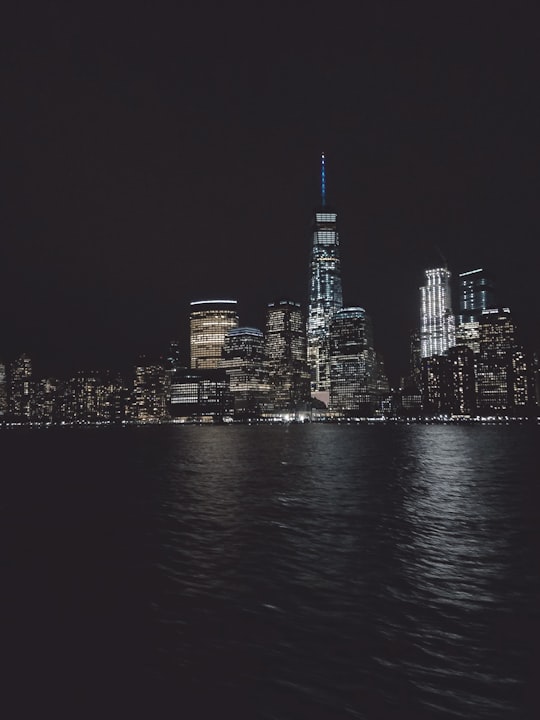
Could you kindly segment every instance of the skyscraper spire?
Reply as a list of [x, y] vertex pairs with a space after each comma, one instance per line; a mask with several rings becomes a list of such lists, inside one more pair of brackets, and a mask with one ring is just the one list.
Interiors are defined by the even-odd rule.
[[311, 372], [311, 392], [327, 392], [329, 388], [328, 332], [330, 320], [343, 306], [339, 244], [339, 237], [337, 229], [337, 213], [329, 209], [326, 204], [325, 154], [321, 153], [321, 201], [322, 207], [318, 207], [315, 213], [313, 225], [313, 237], [310, 261], [310, 283], [307, 331], [308, 343], [308, 361]]
[[326, 187], [325, 164], [325, 156], [324, 151], [321, 155], [321, 201], [322, 207], [326, 207]]

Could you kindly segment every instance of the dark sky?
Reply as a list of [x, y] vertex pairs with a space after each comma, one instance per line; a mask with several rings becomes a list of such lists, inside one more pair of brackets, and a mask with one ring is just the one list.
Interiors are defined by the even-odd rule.
[[326, 152], [328, 197], [339, 213], [345, 303], [363, 305], [373, 318], [376, 342], [393, 382], [407, 367], [409, 330], [418, 322], [418, 292], [424, 268], [440, 264], [441, 252], [453, 274], [482, 266], [494, 273], [501, 303], [510, 306], [528, 347], [540, 349], [539, 251], [540, 131], [540, 13], [533, 4], [472, 0], [466, 2], [236, 3], [175, 2], [103, 4], [20, 2], [3, 14], [0, 307], [0, 358], [25, 350], [32, 354], [38, 372], [57, 375], [79, 367], [110, 367], [131, 362], [141, 352], [161, 352], [174, 337], [187, 344], [190, 300], [226, 295], [239, 300], [241, 324], [262, 327], [267, 303], [282, 295], [306, 302], [311, 215], [318, 202], [319, 153]]

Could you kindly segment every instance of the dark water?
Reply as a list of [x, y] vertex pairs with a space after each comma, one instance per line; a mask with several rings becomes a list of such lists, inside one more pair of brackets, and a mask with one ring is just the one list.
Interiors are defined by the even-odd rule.
[[360, 426], [293, 425], [276, 427], [158, 427], [122, 429], [7, 431], [0, 434], [1, 494], [2, 647], [6, 662], [3, 674], [5, 717], [36, 717], [35, 707], [48, 717], [309, 718], [540, 718], [540, 595], [539, 428], [534, 426]]

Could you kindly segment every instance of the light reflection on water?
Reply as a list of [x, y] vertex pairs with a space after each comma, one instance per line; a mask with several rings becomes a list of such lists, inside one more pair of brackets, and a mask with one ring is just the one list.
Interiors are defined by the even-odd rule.
[[[201, 718], [222, 704], [237, 718], [403, 718], [403, 707], [414, 718], [526, 718], [535, 703], [531, 676], [538, 639], [538, 510], [535, 504], [537, 428], [433, 426], [369, 427], [291, 425], [282, 427], [158, 428], [52, 433], [24, 436], [24, 445], [35, 444], [31, 453], [0, 439], [4, 456], [16, 458], [17, 473], [4, 489], [5, 547], [20, 547], [21, 565], [37, 557], [26, 577], [30, 587], [43, 557], [35, 554], [36, 527], [54, 573], [38, 577], [53, 606], [60, 591], [46, 578], [63, 577], [58, 586], [71, 594], [71, 628], [90, 618], [101, 644], [89, 636], [80, 644], [64, 641], [79, 665], [91, 661], [136, 699], [144, 689], [152, 698], [176, 697], [183, 707], [197, 702]], [[55, 468], [47, 487], [39, 482], [47, 466]], [[89, 586], [101, 602], [87, 605]], [[69, 556], [71, 575], [64, 575], [65, 561]], [[66, 620], [52, 615], [63, 631]], [[63, 673], [71, 671], [57, 658]]]

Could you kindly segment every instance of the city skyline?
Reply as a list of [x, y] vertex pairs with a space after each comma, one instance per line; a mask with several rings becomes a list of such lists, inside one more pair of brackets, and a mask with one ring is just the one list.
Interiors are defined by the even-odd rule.
[[27, 351], [46, 376], [82, 367], [128, 365], [138, 353], [162, 351], [171, 338], [189, 342], [189, 302], [201, 297], [235, 297], [243, 325], [263, 328], [267, 304], [277, 297], [291, 297], [307, 308], [310, 221], [319, 197], [318, 159], [324, 150], [328, 168], [328, 202], [338, 211], [345, 306], [363, 306], [372, 318], [376, 343], [393, 383], [407, 369], [409, 333], [418, 322], [418, 291], [425, 268], [439, 266], [443, 256], [453, 276], [483, 266], [494, 276], [501, 306], [510, 306], [527, 348], [540, 348], [540, 300], [536, 291], [539, 168], [536, 10], [510, 9], [504, 3], [490, 3], [489, 12], [470, 4], [437, 9], [414, 3], [401, 8], [384, 3], [339, 13], [320, 5], [272, 12], [216, 9], [211, 25], [201, 10], [165, 6], [160, 12], [133, 4], [128, 20], [117, 10], [88, 10], [31, 3], [30, 10], [8, 9], [5, 87], [2, 237], [4, 254], [0, 270], [0, 358]]

